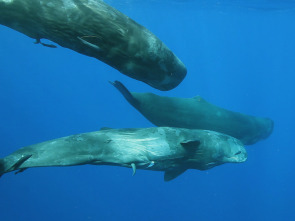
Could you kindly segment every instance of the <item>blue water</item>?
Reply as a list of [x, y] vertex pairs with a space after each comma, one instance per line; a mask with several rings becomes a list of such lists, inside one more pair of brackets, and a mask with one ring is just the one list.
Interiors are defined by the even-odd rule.
[[163, 173], [139, 170], [133, 178], [131, 169], [107, 166], [83, 166], [59, 168], [34, 168], [17, 175], [10, 173], [3, 176], [0, 181], [0, 217], [1, 221], [104, 220], [164, 220], [239, 221], [259, 220], [276, 221], [295, 221], [294, 207], [295, 203], [295, 160], [295, 85], [295, 2], [274, 0], [270, 1], [215, 0], [127, 1], [112, 1], [107, 2], [155, 33], [187, 66], [188, 74], [184, 81], [174, 90], [166, 92], [160, 92], [140, 82], [127, 77], [97, 60], [60, 47], [54, 49], [33, 44], [34, 40], [22, 34], [0, 25], [0, 130], [1, 146], [0, 157], [4, 157], [21, 147], [40, 142], [73, 134], [98, 130], [102, 127], [124, 128], [131, 127], [148, 127], [153, 126], [124, 100], [117, 90], [109, 84], [107, 80], [121, 80], [131, 91], [144, 92], [151, 92], [167, 96], [190, 97], [200, 95], [212, 103], [228, 109], [257, 116], [273, 118], [275, 125], [273, 133], [268, 139], [247, 147], [248, 160], [241, 164], [226, 164], [207, 171], [190, 170], [171, 182], [163, 182]]

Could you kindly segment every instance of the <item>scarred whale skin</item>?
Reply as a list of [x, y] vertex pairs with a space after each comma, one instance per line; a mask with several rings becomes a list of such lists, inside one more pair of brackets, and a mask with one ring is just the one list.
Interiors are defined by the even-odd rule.
[[205, 170], [226, 163], [235, 163], [244, 162], [247, 158], [247, 153], [242, 144], [239, 140], [223, 134], [211, 131], [163, 127], [157, 127], [153, 128], [125, 129], [104, 129], [99, 131], [69, 136], [25, 147], [0, 160], [0, 175], [11, 171], [18, 170], [21, 172], [27, 168], [36, 167], [63, 166], [70, 166], [87, 164], [98, 165], [113, 165], [125, 167], [132, 167], [135, 174], [136, 168], [141, 169], [159, 171], [165, 171], [165, 180], [168, 181], [173, 179], [184, 172], [188, 169], [192, 169]]
[[[58, 44], [63, 47], [71, 49], [82, 54], [96, 58], [115, 68], [122, 73], [132, 78], [142, 81], [159, 90], [169, 90], [175, 88], [184, 78], [187, 72], [185, 66], [163, 42], [147, 29], [134, 21], [122, 13], [100, 0], [0, 0], [0, 24], [4, 25], [20, 32], [32, 38], [36, 39], [36, 43], [40, 43], [40, 39], [48, 39]], [[41, 43], [46, 46], [55, 47], [52, 45]]]
[[183, 98], [159, 96], [152, 93], [143, 93], [129, 92], [127, 88], [119, 81], [111, 82], [122, 94], [130, 104], [134, 107], [146, 118], [156, 126], [161, 126], [176, 127], [192, 129], [200, 129], [216, 131], [222, 133], [232, 136], [242, 141], [246, 145], [250, 145], [268, 137], [272, 133], [274, 124], [271, 119], [252, 116], [236, 112], [230, 111], [214, 105], [208, 102], [199, 96], [191, 98]]

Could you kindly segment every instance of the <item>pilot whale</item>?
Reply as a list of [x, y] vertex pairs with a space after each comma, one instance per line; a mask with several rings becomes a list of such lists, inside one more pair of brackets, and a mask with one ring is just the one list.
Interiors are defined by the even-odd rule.
[[146, 118], [156, 126], [161, 126], [176, 127], [192, 129], [200, 129], [211, 130], [227, 134], [241, 140], [246, 145], [250, 145], [268, 137], [272, 133], [274, 124], [271, 119], [252, 116], [228, 110], [214, 105], [208, 102], [199, 96], [191, 98], [183, 98], [159, 96], [152, 93], [143, 93], [129, 92], [127, 88], [119, 81], [109, 82], [118, 89], [129, 103], [134, 107]]
[[35, 42], [54, 49], [55, 45], [42, 43], [40, 39], [47, 39], [52, 41], [63, 47], [68, 48], [80, 53], [100, 60], [111, 66], [129, 77], [142, 81], [159, 90], [169, 90], [174, 88], [185, 78], [187, 70], [185, 66], [175, 54], [157, 37], [147, 29], [122, 13], [100, 0], [0, 0], [0, 24], [4, 25], [20, 32], [36, 40]]
[[225, 163], [239, 163], [244, 162], [247, 158], [247, 153], [242, 143], [238, 140], [227, 135], [211, 131], [163, 127], [155, 127], [153, 128], [113, 129], [103, 129], [99, 131], [73, 135], [29, 146], [22, 148], [0, 160], [0, 176], [5, 173], [17, 170], [21, 172], [28, 168], [37, 167], [64, 166], [70, 166], [87, 164], [98, 165], [112, 165], [133, 168], [133, 175], [139, 169], [158, 171], [165, 171], [164, 181], [169, 181], [177, 177], [188, 169], [206, 170]]

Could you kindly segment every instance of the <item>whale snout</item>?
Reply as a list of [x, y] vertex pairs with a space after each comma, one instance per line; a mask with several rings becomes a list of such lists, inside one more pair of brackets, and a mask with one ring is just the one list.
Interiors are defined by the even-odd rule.
[[247, 159], [247, 155], [248, 157], [246, 150], [245, 150], [243, 151], [242, 151], [236, 155], [237, 157], [237, 162], [240, 163], [245, 162]]
[[162, 81], [154, 81], [156, 82], [150, 81], [148, 84], [155, 88], [156, 88], [163, 91], [167, 91], [173, 89], [179, 85], [183, 80], [186, 76], [187, 72], [187, 70], [184, 64], [176, 57], [175, 56], [175, 61], [171, 64], [168, 65], [168, 68], [166, 65], [161, 71], [165, 73], [161, 76], [165, 76], [160, 80]]

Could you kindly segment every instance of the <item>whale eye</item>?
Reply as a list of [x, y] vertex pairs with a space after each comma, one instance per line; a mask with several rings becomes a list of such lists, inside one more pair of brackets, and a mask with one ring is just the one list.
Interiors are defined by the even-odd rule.
[[238, 151], [238, 152], [234, 154], [237, 155], [241, 153], [241, 151]]

